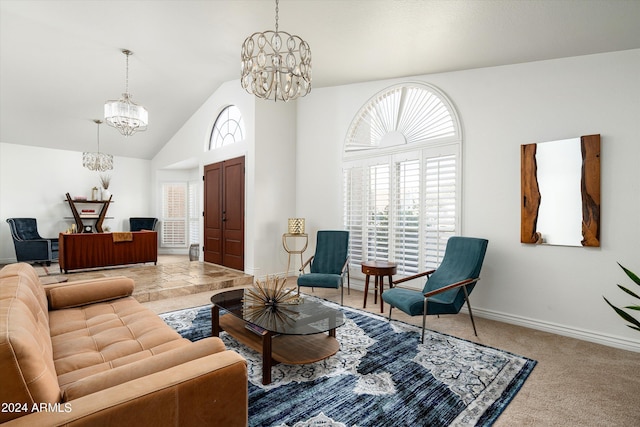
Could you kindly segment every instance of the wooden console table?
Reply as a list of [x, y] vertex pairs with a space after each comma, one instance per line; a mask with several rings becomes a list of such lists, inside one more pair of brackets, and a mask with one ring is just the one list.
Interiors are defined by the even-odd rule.
[[157, 232], [151, 231], [142, 231], [126, 233], [93, 233], [87, 234], [81, 233], [71, 234], [59, 233], [59, 260], [60, 270], [66, 273], [70, 270], [82, 269], [151, 262], [157, 263]]

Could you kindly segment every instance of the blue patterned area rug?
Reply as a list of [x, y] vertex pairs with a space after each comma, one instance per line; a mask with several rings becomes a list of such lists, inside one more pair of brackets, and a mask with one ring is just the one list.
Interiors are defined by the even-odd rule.
[[[348, 321], [335, 332], [341, 347], [337, 354], [323, 361], [306, 365], [291, 365], [279, 364], [272, 368], [272, 384], [262, 386], [262, 366], [260, 354], [238, 343], [225, 333], [220, 334], [227, 347], [239, 353], [248, 360], [249, 386], [249, 426], [304, 427], [327, 426], [456, 426], [491, 425], [517, 393], [537, 362], [514, 354], [432, 331], [426, 331], [424, 344], [420, 344], [420, 328], [398, 321], [389, 322], [384, 317], [322, 301], [328, 305], [342, 309]], [[206, 306], [162, 314], [162, 318], [183, 336], [194, 341], [211, 335], [210, 307]]]

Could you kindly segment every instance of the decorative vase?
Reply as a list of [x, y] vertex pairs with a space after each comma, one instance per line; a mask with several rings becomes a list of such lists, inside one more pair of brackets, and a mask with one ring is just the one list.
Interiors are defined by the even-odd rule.
[[288, 221], [288, 233], [291, 234], [304, 234], [305, 232], [305, 219], [303, 218], [289, 218]]
[[102, 201], [108, 201], [112, 194], [111, 193], [108, 189], [103, 189], [102, 192]]

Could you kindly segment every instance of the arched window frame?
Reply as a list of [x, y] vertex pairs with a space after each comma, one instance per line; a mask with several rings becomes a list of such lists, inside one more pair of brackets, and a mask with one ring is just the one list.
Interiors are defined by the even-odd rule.
[[208, 149], [212, 150], [238, 142], [243, 141], [246, 133], [245, 130], [243, 117], [239, 109], [234, 105], [228, 105], [219, 113], [214, 123], [210, 136]]
[[[389, 87], [372, 96], [355, 115], [344, 141], [343, 170], [343, 221], [345, 229], [350, 230], [350, 262], [355, 274], [360, 271], [360, 262], [375, 259], [396, 261], [399, 265], [397, 274], [408, 275], [437, 267], [441, 261], [448, 238], [452, 235], [461, 233], [462, 134], [457, 113], [444, 93], [435, 87], [424, 83], [408, 82]], [[431, 123], [420, 123], [418, 119], [426, 117]], [[425, 129], [416, 134], [415, 129]]]

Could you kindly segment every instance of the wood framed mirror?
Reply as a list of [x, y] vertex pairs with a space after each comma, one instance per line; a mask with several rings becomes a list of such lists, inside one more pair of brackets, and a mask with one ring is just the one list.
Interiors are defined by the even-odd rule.
[[581, 246], [600, 247], [600, 134], [562, 140], [521, 145], [521, 243], [527, 243], [572, 246]]

